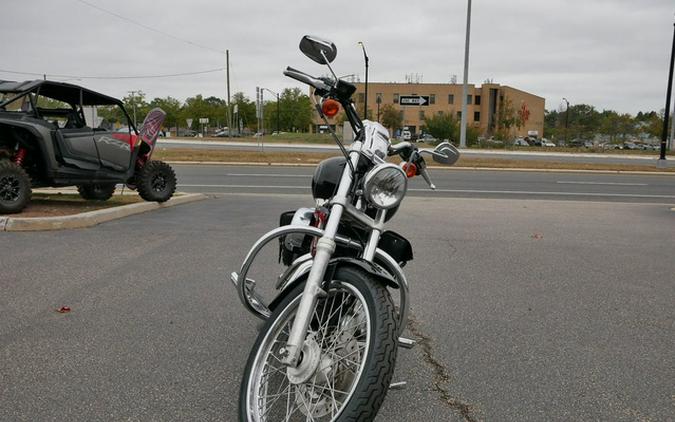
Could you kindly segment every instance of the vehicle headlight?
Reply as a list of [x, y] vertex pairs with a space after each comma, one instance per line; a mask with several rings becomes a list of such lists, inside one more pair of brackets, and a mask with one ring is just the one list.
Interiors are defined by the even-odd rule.
[[407, 188], [407, 178], [403, 170], [399, 167], [390, 163], [383, 163], [373, 168], [366, 174], [364, 184], [364, 193], [367, 200], [374, 206], [378, 208], [385, 209], [396, 207], [401, 201], [405, 195]]

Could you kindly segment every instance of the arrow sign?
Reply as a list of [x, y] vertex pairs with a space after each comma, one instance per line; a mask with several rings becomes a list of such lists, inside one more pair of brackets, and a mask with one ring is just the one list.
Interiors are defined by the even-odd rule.
[[423, 106], [427, 106], [429, 103], [429, 96], [399, 96], [399, 103], [400, 105]]

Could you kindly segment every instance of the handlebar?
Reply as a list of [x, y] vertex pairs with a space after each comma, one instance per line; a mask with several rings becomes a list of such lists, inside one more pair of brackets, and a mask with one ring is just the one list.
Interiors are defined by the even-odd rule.
[[293, 68], [289, 66], [283, 73], [284, 75], [309, 85], [314, 87], [315, 89], [320, 90], [328, 91], [332, 88], [323, 81], [308, 74]]
[[433, 191], [437, 188], [432, 181], [426, 168], [426, 163], [416, 145], [410, 142], [405, 141], [389, 147], [389, 155], [398, 155], [403, 159], [414, 164], [417, 168], [417, 174], [421, 175]]

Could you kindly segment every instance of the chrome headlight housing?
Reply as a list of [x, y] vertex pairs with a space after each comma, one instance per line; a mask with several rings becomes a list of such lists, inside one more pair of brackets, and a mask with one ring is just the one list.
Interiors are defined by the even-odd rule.
[[382, 163], [370, 170], [366, 175], [364, 181], [364, 195], [368, 202], [377, 208], [384, 209], [388, 209], [393, 208], [399, 205], [406, 193], [407, 189], [407, 178], [404, 172], [400, 167], [390, 163]]

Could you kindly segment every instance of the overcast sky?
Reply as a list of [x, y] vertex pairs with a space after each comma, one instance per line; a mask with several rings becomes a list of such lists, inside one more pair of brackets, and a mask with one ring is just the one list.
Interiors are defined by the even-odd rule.
[[[288, 65], [319, 75], [326, 71], [303, 56], [297, 47], [302, 34], [315, 34], [334, 41], [339, 51], [334, 67], [338, 75], [357, 73], [363, 80], [363, 56], [357, 41], [364, 41], [370, 60], [370, 81], [404, 81], [407, 73], [421, 74], [424, 82], [449, 82], [452, 74], [462, 81], [467, 0], [407, 1], [394, 0], [329, 2], [300, 0], [287, 1], [177, 0], [145, 1], [113, 0], [0, 0], [0, 70], [0, 79], [23, 80], [37, 77], [7, 73], [11, 71], [80, 76], [124, 76], [172, 74], [225, 68], [225, 55], [218, 51], [230, 50], [231, 92], [241, 91], [254, 100], [256, 85], [276, 91], [299, 85], [280, 73]], [[640, 110], [659, 110], [664, 108], [675, 7], [673, 0], [473, 0], [469, 82], [479, 85], [487, 78], [546, 98], [546, 109], [557, 109], [565, 96], [572, 103], [589, 103], [599, 108], [634, 113]], [[143, 90], [149, 98], [171, 96], [181, 99], [198, 94], [227, 97], [224, 71], [199, 75], [167, 78], [107, 80], [84, 79], [70, 81], [120, 98], [131, 90]], [[144, 24], [155, 32], [104, 12], [98, 7]]]

